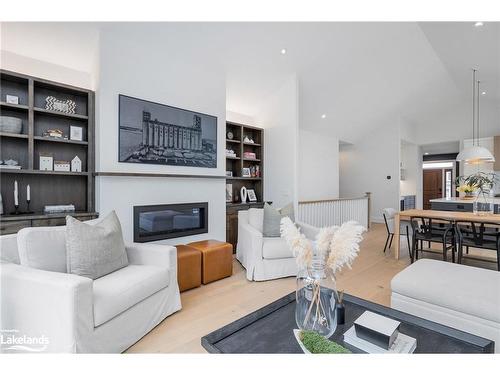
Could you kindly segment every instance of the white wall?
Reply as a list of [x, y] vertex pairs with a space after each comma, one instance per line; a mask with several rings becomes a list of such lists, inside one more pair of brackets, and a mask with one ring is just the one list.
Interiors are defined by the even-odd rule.
[[298, 197], [299, 201], [310, 200], [334, 199], [339, 197], [339, 143], [338, 139], [327, 135], [306, 130], [300, 129], [299, 133], [298, 166]]
[[258, 126], [264, 128], [264, 200], [272, 201], [275, 206], [280, 207], [291, 202], [297, 203], [297, 186], [298, 112], [298, 84], [296, 76], [292, 76], [283, 86], [268, 97], [255, 118]]
[[60, 82], [82, 88], [94, 90], [94, 85], [92, 72], [88, 72], [80, 71], [63, 66], [39, 60], [26, 56], [13, 53], [9, 51], [1, 50], [0, 53], [0, 68], [33, 76], [44, 79]]
[[[388, 207], [399, 209], [399, 167], [400, 137], [398, 120], [381, 126], [375, 131], [365, 134], [362, 140], [352, 145], [342, 145], [339, 152], [340, 168], [340, 197], [361, 197], [367, 192], [372, 192], [372, 220], [382, 222], [382, 209]], [[386, 179], [389, 175], [392, 179]]]
[[232, 122], [240, 124], [248, 125], [253, 126], [257, 126], [255, 119], [253, 116], [243, 114], [231, 111], [226, 111], [226, 120]]
[[401, 150], [400, 157], [405, 176], [405, 179], [400, 181], [400, 196], [412, 195], [416, 195], [416, 208], [422, 208], [422, 196], [423, 192], [422, 183], [422, 151], [421, 147], [413, 143], [401, 140]]
[[[179, 38], [160, 38], [152, 28], [145, 24], [132, 27], [110, 26], [103, 29], [100, 38], [100, 67], [97, 94], [97, 129], [98, 171], [168, 173], [183, 174], [224, 175], [225, 117], [225, 73], [197, 54], [194, 46], [181, 43]], [[218, 116], [218, 161], [216, 169], [118, 163], [118, 94], [122, 94]], [[225, 239], [225, 179], [109, 177], [98, 177], [97, 182], [97, 207], [102, 216], [115, 209], [122, 223], [125, 240], [133, 240], [133, 206], [166, 203], [209, 202], [209, 234], [180, 238], [164, 242], [177, 244], [205, 238]], [[170, 26], [165, 26], [164, 32], [168, 34]]]

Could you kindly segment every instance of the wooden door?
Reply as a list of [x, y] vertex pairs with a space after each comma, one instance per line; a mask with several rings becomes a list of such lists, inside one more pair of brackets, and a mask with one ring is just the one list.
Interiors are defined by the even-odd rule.
[[443, 198], [442, 189], [442, 169], [432, 169], [428, 170], [423, 170], [423, 209], [431, 209], [431, 204], [429, 201], [430, 199]]

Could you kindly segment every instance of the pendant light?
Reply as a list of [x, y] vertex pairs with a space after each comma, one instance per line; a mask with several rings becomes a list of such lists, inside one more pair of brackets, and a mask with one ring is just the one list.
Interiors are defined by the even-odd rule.
[[[464, 148], [457, 156], [456, 161], [462, 161], [468, 164], [481, 164], [495, 161], [495, 159], [489, 150], [479, 145], [479, 103], [480, 95], [479, 90], [480, 82], [476, 80], [476, 74], [477, 70], [473, 69], [472, 90], [473, 97], [472, 116], [473, 143], [471, 147]], [[477, 112], [476, 109], [476, 99], [477, 101]], [[477, 125], [477, 133], [476, 130], [476, 123]]]

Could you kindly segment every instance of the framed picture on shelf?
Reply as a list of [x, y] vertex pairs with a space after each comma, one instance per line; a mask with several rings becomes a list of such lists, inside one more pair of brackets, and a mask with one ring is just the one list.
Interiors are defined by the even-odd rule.
[[232, 203], [233, 201], [233, 185], [231, 184], [226, 184], [226, 202], [228, 203]]
[[70, 140], [83, 141], [83, 131], [82, 127], [74, 126], [70, 126]]
[[256, 194], [254, 190], [252, 189], [247, 189], [247, 193], [248, 199], [250, 202], [256, 202], [257, 200]]
[[231, 171], [226, 171], [226, 177], [233, 177], [233, 172]]
[[7, 94], [6, 97], [6, 103], [11, 104], [19, 104], [19, 97], [14, 95], [11, 95]]
[[251, 177], [251, 172], [250, 168], [243, 168], [242, 171], [242, 177]]

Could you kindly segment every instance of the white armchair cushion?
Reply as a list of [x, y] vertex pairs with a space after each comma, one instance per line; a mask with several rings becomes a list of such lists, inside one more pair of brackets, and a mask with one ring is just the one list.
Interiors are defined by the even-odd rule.
[[[5, 242], [3, 238], [8, 236], [2, 236], [2, 260], [20, 264], [27, 267], [49, 271], [67, 273], [66, 244], [66, 226], [52, 226], [50, 227], [31, 227], [21, 229], [18, 233], [10, 236], [17, 239], [17, 246], [14, 247], [14, 243], [10, 238]], [[101, 218], [90, 220], [85, 222], [86, 224], [95, 225], [101, 222]], [[4, 245], [9, 249], [4, 252]], [[17, 251], [18, 257], [16, 256]]]
[[262, 255], [264, 259], [273, 259], [292, 258], [293, 254], [289, 246], [286, 244], [285, 240], [279, 237], [264, 237], [263, 240]]
[[95, 280], [93, 284], [94, 314], [94, 326], [96, 327], [106, 322], [162, 289], [169, 285], [169, 269], [160, 267], [145, 265], [130, 265]]
[[18, 250], [17, 241], [17, 234], [12, 234], [8, 235], [0, 235], [0, 260], [11, 263], [20, 264], [19, 254]]
[[250, 225], [261, 233], [263, 233], [264, 209], [253, 208], [248, 209], [248, 222]]
[[66, 245], [65, 226], [57, 227], [36, 227], [24, 228], [19, 231], [17, 235], [17, 242], [20, 264], [27, 267], [49, 271], [67, 273], [66, 254]]

